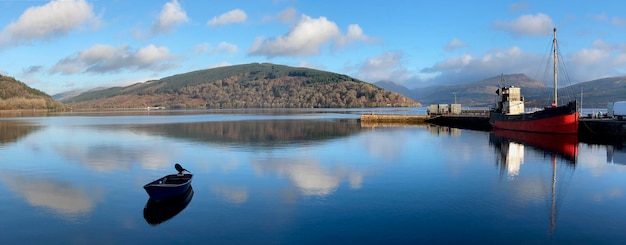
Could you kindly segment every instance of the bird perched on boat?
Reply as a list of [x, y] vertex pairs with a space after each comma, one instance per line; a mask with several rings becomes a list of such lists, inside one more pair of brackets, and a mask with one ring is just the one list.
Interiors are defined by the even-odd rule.
[[182, 172], [185, 171], [189, 172], [189, 171], [183, 168], [180, 164], [176, 163], [175, 165], [175, 169], [177, 170], [179, 175], [182, 175]]

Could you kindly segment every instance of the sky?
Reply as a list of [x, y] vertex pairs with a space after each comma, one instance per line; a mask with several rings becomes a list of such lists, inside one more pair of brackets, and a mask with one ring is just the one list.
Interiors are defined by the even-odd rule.
[[225, 1], [203, 0], [142, 0], [134, 1], [112, 0], [56, 0], [50, 1], [28, 0], [0, 0], [0, 74], [13, 77], [50, 95], [71, 90], [101, 87], [123, 86], [192, 71], [232, 65], [264, 62], [317, 69], [343, 74], [368, 82], [392, 81], [412, 89], [433, 86], [473, 82], [503, 74], [523, 73], [538, 80], [542, 78], [549, 57], [554, 26], [558, 29], [557, 38], [569, 83], [574, 84], [606, 77], [626, 75], [626, 3], [617, 0], [595, 1], [514, 1], [492, 0], [479, 1], [421, 0], [354, 1], [336, 0], [305, 1], [301, 0], [233, 0]]

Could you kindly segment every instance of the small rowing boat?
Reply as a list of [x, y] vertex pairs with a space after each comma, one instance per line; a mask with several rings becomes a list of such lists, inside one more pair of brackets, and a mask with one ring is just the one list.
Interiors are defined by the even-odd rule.
[[[193, 175], [188, 170], [184, 169], [181, 165], [177, 163], [175, 167], [178, 172], [177, 174], [170, 174], [155, 180], [147, 184], [143, 187], [150, 197], [151, 201], [158, 202], [185, 194], [190, 187]], [[190, 173], [183, 174], [184, 171], [188, 172]]]

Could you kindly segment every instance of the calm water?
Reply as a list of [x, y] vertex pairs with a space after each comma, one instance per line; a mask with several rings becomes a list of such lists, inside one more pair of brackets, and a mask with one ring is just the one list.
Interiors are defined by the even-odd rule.
[[[76, 113], [0, 118], [0, 244], [46, 243], [61, 244], [373, 244], [621, 244], [626, 240], [626, 149], [623, 142], [604, 142], [563, 137], [464, 130], [431, 125], [403, 126], [361, 125], [357, 119], [365, 110], [243, 110], [227, 111], [112, 113]], [[194, 173], [193, 192], [185, 201], [165, 207], [147, 206], [148, 196], [141, 187], [152, 180], [174, 172], [173, 164], [178, 162]], [[415, 113], [407, 110], [388, 110], [394, 113]]]

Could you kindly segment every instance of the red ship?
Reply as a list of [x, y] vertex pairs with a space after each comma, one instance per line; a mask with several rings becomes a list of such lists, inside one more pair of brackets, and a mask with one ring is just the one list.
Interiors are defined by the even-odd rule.
[[553, 50], [554, 64], [554, 100], [552, 106], [530, 113], [526, 113], [524, 107], [524, 103], [520, 88], [512, 86], [502, 86], [497, 92], [500, 97], [497, 107], [490, 110], [490, 124], [496, 129], [501, 129], [530, 132], [549, 133], [572, 134], [578, 133], [579, 117], [577, 110], [576, 101], [571, 101], [564, 105], [558, 106], [557, 91], [557, 51], [556, 28], [554, 28]]
[[555, 154], [567, 160], [571, 163], [576, 163], [578, 154], [578, 136], [575, 134], [554, 134], [538, 133], [504, 130], [499, 130], [495, 129], [490, 135], [490, 142], [497, 143], [497, 140], [505, 142], [503, 143], [515, 142], [532, 147], [541, 151], [542, 152], [550, 154]]

